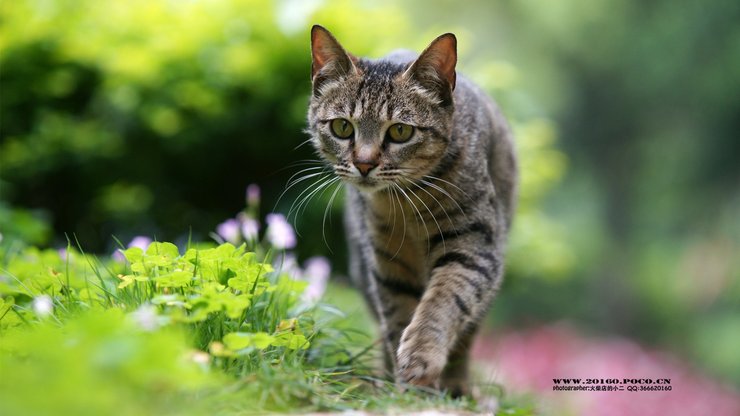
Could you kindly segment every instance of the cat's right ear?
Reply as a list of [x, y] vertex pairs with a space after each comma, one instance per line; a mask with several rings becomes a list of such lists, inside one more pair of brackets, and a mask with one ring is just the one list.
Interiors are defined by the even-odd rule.
[[455, 35], [451, 33], [446, 33], [436, 38], [420, 55], [417, 59], [407, 70], [403, 75], [415, 80], [429, 90], [439, 95], [443, 105], [452, 103], [452, 93], [455, 89], [456, 81], [457, 45], [457, 41]]
[[311, 73], [314, 95], [320, 95], [320, 87], [327, 82], [336, 80], [349, 74], [359, 72], [355, 63], [358, 59], [347, 53], [329, 31], [320, 25], [313, 25], [311, 32], [311, 42], [312, 60]]

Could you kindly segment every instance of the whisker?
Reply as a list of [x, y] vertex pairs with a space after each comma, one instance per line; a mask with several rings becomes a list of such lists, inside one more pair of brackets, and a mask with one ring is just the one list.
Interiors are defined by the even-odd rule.
[[[299, 183], [312, 178], [326, 172], [320, 171], [322, 172], [313, 173], [304, 176], [294, 181], [293, 183], [288, 183], [283, 191], [279, 196], [273, 208], [273, 211], [276, 211], [278, 205], [284, 195], [294, 186]], [[290, 182], [290, 178], [289, 181]]]
[[407, 229], [405, 210], [403, 209], [403, 205], [399, 195], [397, 191], [398, 185], [394, 182], [392, 182], [393, 187], [391, 188], [393, 191], [397, 201], [398, 201], [399, 206], [403, 220], [403, 232], [401, 242], [398, 247], [396, 251], [392, 257], [391, 260], [395, 258], [398, 254], [403, 246]]
[[[442, 237], [443, 247], [445, 253], [446, 251], [446, 247], [442, 231], [440, 226], [436, 218], [433, 213], [425, 202], [411, 189], [407, 187], [407, 189], [415, 198], [419, 200], [429, 213], [432, 219], [436, 225]], [[429, 234], [427, 230], [427, 240], [428, 252], [430, 251], [430, 247]], [[400, 178], [409, 182], [413, 184], [413, 182], [405, 178]], [[424, 222], [425, 226], [426, 228], [426, 222]], [[421, 212], [420, 215], [421, 217]]]
[[333, 254], [333, 252], [327, 241], [325, 231], [325, 227], [327, 214], [329, 210], [333, 203], [334, 199], [336, 196], [338, 191], [342, 188], [343, 184], [340, 180], [330, 198], [324, 211], [322, 222], [322, 233], [323, 239], [329, 251]]
[[[319, 189], [317, 189], [309, 199], [304, 203], [302, 209], [296, 210], [296, 222], [298, 214], [299, 215], [303, 216], [308, 205], [308, 204], [313, 197], [317, 196], [321, 197], [332, 184], [340, 180], [338, 177], [334, 177], [325, 184], [320, 187], [321, 191], [322, 192], [318, 193]], [[299, 211], [300, 210], [300, 214]]]
[[418, 219], [415, 217], [417, 224], [417, 229], [418, 227], [419, 220], [421, 220], [421, 222], [424, 226], [427, 237], [428, 247], [429, 250], [429, 240], [430, 236], [425, 222], [421, 213], [418, 208], [415, 204], [403, 189], [398, 185], [397, 184], [397, 188], [404, 196], [409, 202], [418, 215]]
[[[304, 189], [296, 198], [291, 205], [285, 217], [289, 220], [291, 214], [296, 207], [296, 204], [300, 205], [304, 199], [310, 195], [315, 189], [320, 189], [319, 187], [327, 182], [331, 177], [330, 173], [318, 179]], [[296, 228], [296, 232], [300, 235], [297, 227]], [[297, 225], [297, 220], [293, 222]]]
[[270, 173], [268, 176], [271, 176], [281, 172], [295, 167], [309, 165], [324, 165], [323, 161], [312, 159], [306, 159], [304, 160], [300, 160], [289, 164], [285, 166]]
[[[417, 184], [413, 181], [407, 179], [405, 180], [409, 182], [415, 186], [429, 195], [440, 207], [447, 218], [450, 224], [455, 229], [456, 234], [457, 231], [453, 224], [452, 220], [447, 213], [444, 207], [436, 197], [422, 187]], [[433, 213], [425, 203], [417, 196], [417, 197], [424, 205], [437, 226], [441, 236], [443, 245], [443, 250], [446, 254], [446, 244], [444, 238], [444, 234], [436, 218]], [[410, 191], [416, 196], [412, 189]]]
[[428, 181], [422, 179], [418, 180], [423, 184], [424, 184], [438, 191], [450, 199], [455, 205], [458, 209], [463, 215], [467, 222], [467, 215], [460, 205], [452, 195], [444, 189], [437, 185]]
[[304, 212], [310, 201], [321, 191], [322, 195], [328, 187], [335, 182], [341, 179], [334, 177], [325, 180], [317, 186], [309, 193], [296, 205], [294, 213], [294, 221], [297, 225], [299, 215], [303, 216], [302, 212]]
[[460, 192], [466, 197], [472, 201], [473, 201], [473, 198], [471, 197], [464, 191], [459, 187], [453, 183], [438, 177], [433, 176], [429, 175], [423, 175], [423, 177], [432, 180], [437, 180], [449, 185], [455, 188]]
[[312, 141], [313, 139], [313, 137], [311, 137], [297, 145], [293, 150], [294, 151], [301, 147], [302, 146]]

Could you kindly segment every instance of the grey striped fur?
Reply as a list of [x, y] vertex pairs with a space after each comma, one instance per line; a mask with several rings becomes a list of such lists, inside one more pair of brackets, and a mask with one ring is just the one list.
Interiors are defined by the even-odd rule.
[[[347, 184], [346, 219], [350, 256], [350, 275], [365, 295], [379, 322], [384, 336], [387, 369], [399, 382], [445, 389], [456, 395], [468, 393], [468, 350], [475, 333], [502, 281], [505, 242], [515, 207], [517, 183], [516, 161], [509, 127], [495, 103], [466, 78], [455, 73], [456, 41], [453, 34], [440, 35], [419, 57], [409, 52], [396, 52], [378, 60], [359, 59], [347, 53], [327, 30], [317, 25], [312, 29], [313, 91], [308, 114], [309, 131], [315, 148], [328, 167]], [[412, 137], [405, 143], [391, 142], [387, 136], [388, 127], [399, 122], [416, 127]], [[354, 129], [353, 137], [341, 139], [331, 133], [331, 119], [349, 119]], [[363, 176], [362, 165], [373, 167]]]

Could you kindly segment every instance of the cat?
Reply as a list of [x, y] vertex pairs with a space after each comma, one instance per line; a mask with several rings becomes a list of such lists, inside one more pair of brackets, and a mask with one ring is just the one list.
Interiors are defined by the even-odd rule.
[[401, 384], [443, 389], [456, 396], [469, 394], [468, 351], [474, 335], [502, 281], [504, 249], [516, 202], [518, 172], [512, 134], [497, 105], [469, 80], [456, 73], [457, 39], [451, 32], [437, 37], [419, 56], [407, 51], [398, 51], [378, 60], [360, 59], [346, 52], [330, 32], [317, 24], [311, 29], [312, 89], [308, 112], [308, 130], [311, 142], [327, 167], [347, 185], [345, 215], [352, 279], [362, 290], [381, 327], [387, 371]]

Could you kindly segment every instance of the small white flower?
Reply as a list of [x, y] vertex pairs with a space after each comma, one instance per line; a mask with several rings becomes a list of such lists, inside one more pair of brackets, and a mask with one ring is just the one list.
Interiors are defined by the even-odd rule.
[[157, 310], [155, 306], [148, 304], [143, 304], [138, 309], [131, 313], [129, 315], [135, 324], [145, 331], [154, 331], [162, 325], [162, 321], [157, 313]]
[[228, 242], [234, 244], [238, 244], [241, 238], [240, 235], [240, 225], [238, 220], [234, 219], [228, 219], [222, 223], [217, 226], [217, 230], [218, 235]]
[[324, 294], [331, 271], [331, 265], [327, 258], [320, 256], [310, 258], [305, 262], [304, 277], [309, 283], [303, 294], [304, 301], [312, 302], [318, 301]]
[[267, 232], [267, 240], [277, 249], [289, 249], [295, 247], [296, 243], [296, 238], [295, 233], [292, 227], [286, 220], [282, 214], [267, 214], [266, 221], [268, 225]]
[[210, 364], [211, 358], [211, 357], [208, 353], [201, 351], [195, 351], [190, 355], [191, 360], [197, 364], [202, 365], [206, 365]]
[[40, 317], [44, 317], [52, 314], [54, 308], [53, 301], [51, 297], [47, 295], [42, 295], [34, 298], [32, 305], [34, 312]]
[[253, 241], [257, 240], [259, 231], [259, 226], [260, 226], [259, 222], [251, 218], [245, 218], [241, 223], [241, 231], [244, 238], [248, 241]]

